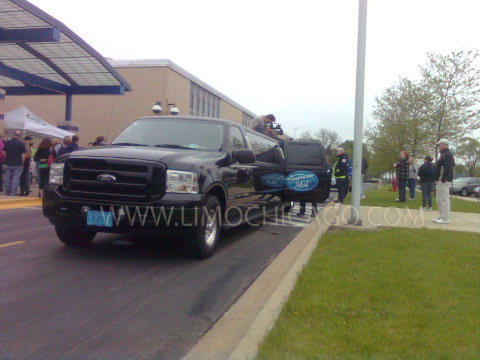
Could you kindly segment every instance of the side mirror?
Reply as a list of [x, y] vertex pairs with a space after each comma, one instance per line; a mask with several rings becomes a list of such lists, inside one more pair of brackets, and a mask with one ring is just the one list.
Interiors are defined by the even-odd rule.
[[237, 161], [241, 164], [247, 164], [254, 163], [256, 160], [255, 155], [252, 150], [246, 149], [235, 149], [237, 150], [233, 150], [232, 155], [233, 160]]

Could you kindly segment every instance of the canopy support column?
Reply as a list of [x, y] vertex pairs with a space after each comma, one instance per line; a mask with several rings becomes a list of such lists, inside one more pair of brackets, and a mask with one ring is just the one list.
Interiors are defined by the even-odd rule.
[[66, 95], [66, 100], [65, 117], [65, 121], [71, 121], [72, 119], [72, 94], [68, 93]]

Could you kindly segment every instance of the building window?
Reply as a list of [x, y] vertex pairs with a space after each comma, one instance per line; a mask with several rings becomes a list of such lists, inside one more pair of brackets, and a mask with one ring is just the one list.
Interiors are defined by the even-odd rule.
[[249, 127], [251, 122], [253, 118], [253, 117], [245, 113], [243, 113], [242, 124], [243, 126], [248, 127]]
[[189, 113], [195, 116], [210, 117], [219, 118], [220, 110], [220, 98], [203, 88], [192, 82], [191, 81], [190, 94], [190, 106]]

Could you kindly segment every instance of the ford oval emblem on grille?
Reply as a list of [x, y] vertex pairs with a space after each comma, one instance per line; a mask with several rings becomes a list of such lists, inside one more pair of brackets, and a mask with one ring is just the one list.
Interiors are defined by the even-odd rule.
[[108, 174], [101, 174], [97, 176], [97, 180], [100, 182], [109, 183], [113, 183], [117, 180], [115, 176]]

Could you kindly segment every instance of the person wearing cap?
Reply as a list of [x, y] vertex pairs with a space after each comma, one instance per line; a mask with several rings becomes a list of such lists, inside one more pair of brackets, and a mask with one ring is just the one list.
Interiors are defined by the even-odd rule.
[[429, 156], [425, 156], [424, 162], [420, 167], [418, 171], [418, 175], [420, 178], [420, 186], [422, 193], [422, 200], [423, 210], [432, 211], [432, 195], [433, 187], [435, 179], [435, 168], [432, 163], [433, 158]]
[[339, 147], [337, 150], [337, 158], [332, 170], [336, 183], [338, 192], [338, 198], [333, 202], [338, 203], [343, 203], [344, 198], [348, 195], [348, 190], [349, 180], [348, 173], [349, 169], [348, 168], [348, 156], [345, 152], [344, 148]]
[[437, 142], [437, 145], [440, 153], [440, 157], [436, 163], [435, 173], [436, 189], [436, 200], [439, 213], [439, 217], [431, 220], [439, 224], [448, 224], [450, 221], [450, 205], [449, 190], [453, 181], [453, 169], [455, 165], [454, 158], [449, 149], [449, 141], [446, 139], [442, 139]]
[[260, 133], [265, 134], [267, 134], [267, 125], [271, 124], [272, 123], [276, 120], [274, 115], [272, 114], [267, 114], [269, 115], [264, 115], [256, 117], [252, 120], [249, 127], [253, 130]]
[[24, 143], [21, 139], [21, 132], [17, 129], [13, 135], [12, 139], [8, 140], [5, 144], [3, 151], [3, 155], [5, 156], [4, 166], [5, 174], [5, 194], [8, 196], [16, 196], [21, 174], [23, 169], [23, 164], [26, 158], [26, 148]]

